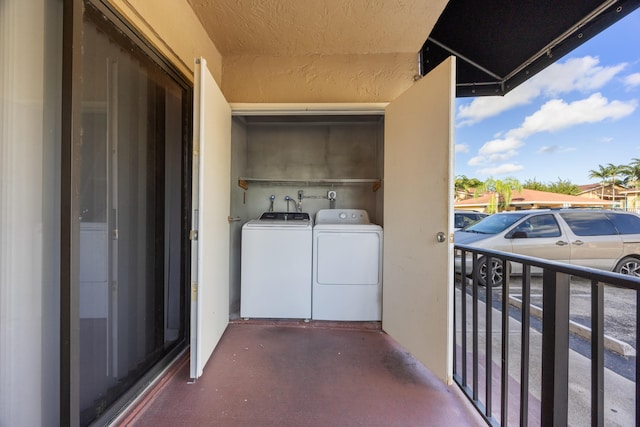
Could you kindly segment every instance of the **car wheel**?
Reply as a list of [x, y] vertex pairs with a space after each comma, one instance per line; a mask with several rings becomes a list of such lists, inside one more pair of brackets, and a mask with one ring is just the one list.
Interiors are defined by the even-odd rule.
[[615, 269], [615, 272], [633, 276], [640, 277], [640, 259], [632, 257], [625, 257], [618, 263]]
[[[491, 259], [492, 268], [488, 272], [487, 265], [487, 257], [483, 257], [479, 259], [476, 269], [479, 283], [482, 286], [487, 286], [487, 283], [491, 283], [492, 288], [502, 286], [505, 272], [505, 267], [504, 269], [502, 260], [494, 258]], [[507, 263], [506, 273], [509, 274], [509, 263]]]

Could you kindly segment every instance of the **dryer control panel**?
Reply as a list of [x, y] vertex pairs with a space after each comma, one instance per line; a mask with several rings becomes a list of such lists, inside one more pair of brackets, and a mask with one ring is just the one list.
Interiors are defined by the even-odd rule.
[[317, 212], [315, 224], [370, 224], [370, 220], [366, 210], [356, 209], [322, 209]]

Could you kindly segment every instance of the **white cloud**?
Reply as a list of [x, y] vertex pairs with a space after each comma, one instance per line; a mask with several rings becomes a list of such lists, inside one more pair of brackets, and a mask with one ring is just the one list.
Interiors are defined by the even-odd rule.
[[472, 158], [466, 163], [470, 166], [477, 166], [481, 165], [486, 164], [487, 160], [488, 159], [484, 156], [476, 156]]
[[[478, 150], [478, 155], [468, 161], [469, 166], [486, 166], [478, 172], [485, 174], [496, 174], [513, 172], [521, 170], [521, 166], [513, 163], [500, 164], [518, 155], [518, 149], [524, 146], [524, 140], [537, 133], [558, 131], [576, 125], [618, 119], [630, 114], [637, 108], [637, 101], [635, 100], [625, 102], [616, 100], [610, 101], [599, 93], [596, 93], [587, 98], [568, 103], [560, 99], [555, 99], [547, 102], [536, 112], [525, 118], [521, 126], [510, 130], [501, 138], [497, 138], [487, 142]], [[574, 152], [575, 148], [566, 148], [559, 146], [546, 146], [540, 148], [538, 153]]]
[[483, 175], [493, 176], [509, 174], [525, 169], [522, 165], [511, 163], [507, 163], [493, 167], [481, 169], [477, 172]]
[[633, 88], [637, 86], [640, 86], [640, 73], [634, 73], [625, 77], [623, 80], [625, 84], [628, 88]]
[[517, 155], [519, 153], [515, 150], [504, 151], [506, 152], [496, 153], [489, 156], [487, 156], [487, 162], [490, 163], [495, 163], [504, 161]]
[[554, 145], [550, 146], [543, 146], [538, 149], [537, 154], [541, 154], [566, 153], [576, 151], [576, 147], [565, 147], [558, 145]]
[[506, 96], [489, 96], [476, 98], [467, 105], [461, 105], [458, 110], [457, 116], [460, 121], [458, 126], [465, 126], [474, 124], [491, 117], [496, 116], [503, 112], [518, 106], [528, 104], [541, 93], [536, 87], [532, 87], [524, 83], [505, 95]]
[[609, 143], [613, 141], [613, 138], [611, 137], [604, 137], [603, 139], [602, 137], [600, 141], [604, 143]]
[[599, 66], [599, 58], [590, 56], [579, 58], [571, 58], [563, 63], [554, 63], [524, 83], [502, 97], [484, 97], [476, 98], [468, 104], [459, 106], [457, 114], [458, 120], [458, 126], [465, 126], [472, 125], [486, 119], [518, 106], [529, 104], [536, 98], [540, 96], [552, 97], [573, 91], [587, 91], [599, 89], [611, 80], [625, 68], [628, 64], [622, 63], [610, 66]]
[[517, 151], [514, 150], [506, 152], [493, 154], [488, 156], [476, 156], [470, 159], [467, 164], [471, 166], [476, 166], [489, 165], [505, 161], [517, 155]]
[[523, 145], [524, 145], [522, 141], [511, 138], [507, 138], [503, 139], [495, 139], [484, 144], [478, 151], [478, 155], [469, 160], [467, 164], [471, 166], [477, 166], [491, 164], [502, 162], [517, 155], [518, 153], [517, 149]]
[[470, 148], [468, 144], [455, 144], [455, 153], [468, 153]]
[[605, 67], [599, 65], [599, 58], [590, 56], [578, 58], [571, 58], [563, 63], [554, 63], [538, 74], [531, 79], [532, 84], [539, 86], [544, 93], [549, 96], [554, 96], [576, 90], [581, 91], [589, 91], [596, 90], [602, 87], [610, 81], [626, 67], [627, 63], [622, 63]]
[[512, 151], [524, 145], [522, 141], [514, 138], [505, 138], [503, 139], [497, 139], [487, 142], [479, 149], [479, 153], [483, 155], [489, 155], [502, 152], [508, 151]]
[[539, 148], [538, 153], [555, 153], [559, 151], [561, 146], [555, 145], [552, 146], [544, 146]]
[[575, 125], [587, 123], [594, 123], [606, 120], [614, 120], [630, 115], [637, 107], [637, 100], [625, 102], [616, 100], [610, 102], [598, 92], [587, 98], [569, 103], [559, 99], [555, 99], [547, 102], [537, 111], [525, 119], [520, 128], [513, 129], [506, 133], [508, 138], [524, 139], [534, 134], [542, 132], [555, 132]]

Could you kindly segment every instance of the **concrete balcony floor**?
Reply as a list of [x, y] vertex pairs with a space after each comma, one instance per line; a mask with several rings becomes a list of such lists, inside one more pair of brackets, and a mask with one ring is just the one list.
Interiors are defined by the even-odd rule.
[[230, 323], [219, 344], [205, 367], [203, 376], [194, 383], [189, 382], [189, 355], [179, 360], [137, 406], [121, 421], [120, 425], [137, 426], [429, 426], [487, 426], [456, 385], [447, 386], [380, 329], [380, 323], [268, 321], [247, 321], [238, 320]]

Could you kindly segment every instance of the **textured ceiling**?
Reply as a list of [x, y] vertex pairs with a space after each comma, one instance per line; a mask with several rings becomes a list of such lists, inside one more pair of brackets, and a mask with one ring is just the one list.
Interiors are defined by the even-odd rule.
[[445, 0], [204, 0], [187, 0], [223, 56], [234, 55], [296, 56], [303, 55], [366, 54], [409, 52], [418, 52], [447, 4]]

